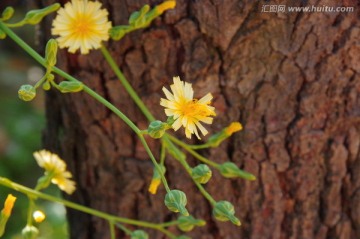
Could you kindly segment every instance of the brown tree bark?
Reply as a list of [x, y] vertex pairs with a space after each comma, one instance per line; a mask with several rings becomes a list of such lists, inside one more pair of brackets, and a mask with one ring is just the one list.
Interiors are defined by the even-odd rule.
[[[216, 162], [231, 161], [258, 176], [255, 182], [223, 179], [216, 171], [206, 188], [217, 200], [229, 199], [236, 207], [236, 213], [242, 221], [241, 227], [212, 220], [210, 204], [201, 196], [179, 164], [169, 157], [167, 161], [167, 177], [172, 187], [185, 191], [188, 197], [188, 209], [194, 216], [207, 220], [207, 225], [187, 234], [193, 238], [235, 239], [240, 238], [274, 238], [311, 239], [334, 238], [349, 239], [360, 238], [360, 33], [359, 6], [356, 0], [326, 1], [271, 1], [270, 5], [305, 6], [354, 6], [354, 12], [346, 13], [288, 13], [269, 13], [261, 12], [264, 1], [246, 1], [228, 0], [220, 1], [200, 0], [194, 1], [178, 0], [176, 9], [166, 13], [146, 29], [133, 32], [120, 41], [107, 43], [118, 64], [146, 104], [159, 119], [164, 120], [165, 116], [159, 104], [162, 86], [171, 84], [173, 76], [179, 75], [183, 80], [193, 83], [197, 97], [210, 92], [215, 96], [214, 104], [218, 115], [209, 130], [215, 132], [235, 121], [244, 123], [244, 130], [222, 144], [219, 148], [200, 151], [203, 155]], [[78, 188], [71, 200], [116, 215], [155, 222], [163, 222], [177, 217], [168, 211], [163, 204], [164, 188], [155, 197], [146, 191], [152, 175], [152, 164], [136, 136], [123, 122], [103, 106], [83, 93], [65, 95], [50, 91], [47, 98], [47, 124], [44, 136], [45, 146], [59, 153], [67, 162], [76, 179]], [[69, 54], [63, 49], [60, 53], [59, 67], [66, 70], [112, 102], [140, 127], [145, 128], [148, 123], [120, 84], [98, 51], [85, 56]], [[100, 219], [69, 210], [71, 238], [109, 238], [108, 224]], [[147, 3], [153, 5], [162, 1], [146, 1], [102, 0], [114, 25], [126, 24], [130, 13]], [[149, 140], [154, 153], [158, 156], [159, 142]], [[152, 238], [165, 238], [162, 234], [149, 230]], [[49, 30], [50, 21], [43, 27]], [[119, 231], [118, 238], [126, 237]], [[183, 132], [178, 132], [179, 137], [184, 138]]]

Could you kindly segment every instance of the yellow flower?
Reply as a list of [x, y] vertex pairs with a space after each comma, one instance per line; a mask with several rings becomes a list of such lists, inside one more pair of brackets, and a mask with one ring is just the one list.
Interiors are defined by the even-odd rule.
[[160, 14], [161, 14], [165, 11], [169, 9], [171, 9], [175, 8], [176, 4], [176, 1], [174, 0], [169, 0], [167, 1], [166, 1], [162, 3], [157, 6], [156, 7], [157, 12]]
[[2, 212], [5, 216], [9, 217], [11, 214], [12, 209], [14, 204], [16, 200], [16, 196], [15, 198], [12, 194], [9, 194], [6, 199], [4, 204], [4, 208], [3, 208]]
[[230, 136], [234, 133], [238, 131], [242, 130], [243, 127], [242, 127], [241, 123], [237, 122], [232, 122], [229, 126], [225, 128], [225, 131], [226, 135]]
[[151, 181], [148, 191], [152, 194], [156, 194], [158, 188], [161, 183], [161, 180], [157, 178], [153, 178]]
[[97, 49], [101, 47], [101, 41], [107, 41], [109, 38], [109, 31], [111, 27], [111, 22], [108, 21], [108, 13], [106, 9], [101, 9], [101, 3], [84, 0], [73, 0], [70, 2], [66, 3], [63, 8], [59, 9], [58, 14], [53, 22], [52, 35], [60, 35], [57, 39], [60, 48], [69, 48], [69, 52], [73, 53], [80, 48], [81, 54], [88, 54], [90, 49]]
[[46, 150], [42, 150], [40, 151], [34, 152], [34, 156], [39, 166], [45, 169], [47, 174], [51, 175], [51, 182], [54, 184], [58, 185], [59, 188], [69, 194], [73, 193], [75, 189], [75, 182], [69, 179], [72, 177], [72, 176], [70, 172], [66, 171], [66, 166], [65, 162], [61, 159], [60, 159], [58, 155], [52, 153]]
[[38, 223], [40, 223], [44, 221], [46, 217], [44, 213], [42, 211], [38, 210], [36, 210], [35, 212], [34, 210], [33, 216], [34, 220]]
[[195, 134], [199, 140], [200, 139], [197, 128], [198, 128], [204, 136], [209, 132], [202, 126], [201, 121], [207, 124], [211, 124], [214, 119], [209, 116], [216, 116], [214, 109], [216, 108], [209, 106], [213, 97], [210, 93], [206, 95], [199, 100], [193, 98], [194, 93], [191, 84], [186, 82], [181, 81], [179, 77], [173, 77], [174, 84], [170, 86], [172, 93], [163, 86], [163, 91], [166, 95], [167, 99], [162, 98], [159, 104], [165, 107], [165, 115], [173, 117], [175, 121], [172, 125], [172, 127], [176, 132], [182, 125], [185, 129], [185, 133], [187, 138], [191, 138], [191, 134]]

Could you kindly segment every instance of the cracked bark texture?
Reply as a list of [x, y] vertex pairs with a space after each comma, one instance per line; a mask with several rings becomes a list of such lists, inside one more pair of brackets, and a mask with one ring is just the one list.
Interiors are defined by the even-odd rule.
[[[193, 84], [197, 98], [211, 91], [214, 96], [214, 104], [218, 115], [211, 126], [207, 127], [211, 132], [216, 132], [234, 120], [244, 123], [244, 130], [222, 144], [219, 148], [200, 151], [203, 155], [216, 162], [231, 161], [256, 175], [258, 179], [254, 182], [224, 179], [216, 172], [206, 188], [217, 200], [228, 200], [236, 206], [236, 213], [243, 223], [241, 227], [215, 221], [211, 217], [209, 203], [202, 197], [178, 163], [171, 158], [167, 159], [167, 176], [171, 187], [185, 191], [188, 197], [188, 209], [194, 216], [207, 220], [207, 225], [187, 234], [193, 238], [203, 239], [268, 238], [314, 239], [333, 238], [349, 239], [360, 238], [360, 35], [359, 6], [356, 0], [328, 1], [291, 1], [293, 6], [355, 6], [353, 13], [261, 13], [262, 1], [242, 1], [230, 0], [218, 1], [200, 0], [194, 1], [178, 0], [176, 9], [168, 12], [146, 29], [133, 32], [119, 42], [108, 41], [107, 46], [130, 82], [154, 114], [161, 120], [166, 119], [158, 101], [163, 95], [161, 88], [170, 84], [176, 75]], [[177, 217], [163, 206], [164, 188], [155, 197], [146, 192], [152, 173], [152, 165], [138, 139], [123, 122], [103, 106], [83, 93], [61, 95], [51, 90], [47, 98], [47, 125], [44, 134], [44, 146], [59, 153], [67, 162], [77, 181], [78, 188], [71, 200], [115, 215], [162, 223]], [[145, 128], [148, 123], [124, 90], [98, 51], [85, 56], [68, 54], [63, 49], [60, 53], [59, 67], [66, 70], [115, 104], [141, 128]], [[105, 221], [69, 209], [71, 238], [109, 238], [109, 229]], [[162, 1], [102, 0], [114, 25], [126, 24], [130, 13], [148, 2], [152, 6]], [[160, 147], [156, 141], [148, 140], [156, 157]], [[148, 230], [152, 238], [165, 238], [162, 234]], [[43, 28], [49, 30], [51, 23], [48, 19]], [[287, 4], [282, 1], [272, 1], [271, 4]], [[189, 161], [193, 166], [196, 162], [189, 156]], [[184, 139], [183, 132], [178, 132], [179, 137]], [[126, 237], [119, 231], [118, 238]], [[44, 6], [52, 1], [43, 1]]]

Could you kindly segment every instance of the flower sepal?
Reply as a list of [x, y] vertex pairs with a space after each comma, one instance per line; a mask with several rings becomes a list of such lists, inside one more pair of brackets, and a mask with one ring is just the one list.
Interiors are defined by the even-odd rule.
[[3, 32], [0, 28], [0, 40], [3, 39], [5, 39], [7, 35], [5, 34], [7, 33]]
[[57, 11], [60, 7], [61, 6], [58, 2], [47, 7], [40, 9], [32, 10], [27, 13], [22, 21], [24, 24], [28, 24], [35, 25], [39, 23], [43, 18], [53, 12]]
[[141, 230], [136, 230], [132, 232], [130, 236], [131, 236], [131, 239], [148, 239], [149, 237], [149, 236], [145, 231]]
[[59, 83], [58, 87], [61, 93], [75, 93], [83, 90], [84, 85], [83, 84], [83, 83], [76, 81], [63, 81]]
[[197, 182], [201, 184], [205, 184], [209, 181], [212, 176], [212, 172], [210, 168], [206, 165], [204, 164], [200, 164], [198, 165], [192, 169], [192, 171], [191, 175], [193, 179]]
[[10, 19], [14, 14], [14, 8], [9, 6], [7, 7], [6, 7], [2, 13], [0, 20], [2, 21], [6, 21]]
[[18, 91], [18, 95], [21, 100], [25, 101], [29, 101], [33, 100], [36, 96], [36, 89], [32, 85], [26, 84], [27, 85], [22, 85]]
[[234, 207], [230, 202], [226, 201], [219, 201], [218, 203], [217, 201], [213, 209], [213, 216], [219, 221], [229, 221], [229, 220], [234, 224], [238, 226], [242, 225], [241, 224], [240, 220], [236, 217], [235, 216], [235, 211]]
[[56, 40], [55, 39], [51, 39], [47, 42], [45, 52], [45, 60], [47, 67], [51, 67], [55, 66], [56, 62], [57, 53], [58, 45]]
[[226, 162], [219, 166], [219, 168], [221, 175], [227, 178], [234, 178], [238, 177], [246, 179], [251, 181], [256, 180], [256, 177], [252, 174], [243, 170], [239, 169], [234, 163], [230, 162]]
[[203, 226], [207, 223], [203, 220], [199, 219], [195, 219], [194, 217], [190, 216], [181, 216], [176, 220], [178, 221], [178, 225], [177, 225], [179, 229], [185, 232], [191, 231], [196, 226]]
[[129, 25], [133, 27], [134, 28], [142, 28], [147, 26], [151, 23], [145, 18], [146, 13], [148, 13], [150, 9], [150, 6], [146, 4], [138, 11], [133, 12], [129, 18]]
[[25, 239], [35, 239], [37, 238], [39, 234], [39, 230], [35, 227], [31, 225], [26, 225], [26, 226], [22, 231], [22, 238]]
[[170, 211], [176, 212], [180, 212], [183, 216], [189, 216], [189, 214], [186, 208], [185, 207], [187, 203], [187, 199], [185, 193], [179, 190], [172, 190], [166, 194], [164, 202], [167, 207]]

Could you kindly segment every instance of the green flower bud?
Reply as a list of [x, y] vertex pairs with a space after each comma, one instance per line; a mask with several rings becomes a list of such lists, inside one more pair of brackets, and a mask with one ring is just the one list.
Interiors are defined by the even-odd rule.
[[192, 176], [195, 181], [201, 184], [206, 184], [210, 179], [212, 175], [212, 171], [211, 170], [207, 165], [203, 164], [200, 164], [198, 165], [192, 169]]
[[83, 88], [83, 83], [76, 81], [62, 81], [58, 86], [60, 91], [63, 93], [73, 93], [81, 91]]
[[23, 21], [25, 24], [29, 24], [36, 25], [37, 24], [47, 15], [58, 10], [59, 9], [61, 5], [58, 3], [56, 3], [42, 9], [38, 9], [29, 11], [25, 16], [23, 20]]
[[47, 91], [48, 90], [52, 87], [51, 86], [49, 82], [50, 81], [45, 81], [42, 86], [43, 89]]
[[132, 232], [131, 235], [131, 239], [148, 239], [149, 237], [147, 233], [145, 231], [141, 230], [136, 230]]
[[175, 238], [178, 239], [190, 239], [192, 238], [184, 235], [182, 235]]
[[180, 230], [187, 232], [192, 230], [195, 226], [203, 226], [207, 223], [203, 220], [193, 218], [195, 217], [189, 216], [180, 216], [177, 221], [179, 222], [178, 226]]
[[150, 123], [148, 129], [148, 134], [153, 138], [158, 139], [156, 138], [161, 138], [165, 133], [166, 129], [165, 126], [166, 124], [161, 121], [157, 120]]
[[240, 220], [236, 217], [234, 216], [235, 212], [234, 206], [229, 202], [227, 201], [220, 201], [216, 203], [213, 209], [213, 215], [217, 220], [222, 221], [229, 221], [229, 220], [234, 224], [238, 226], [242, 225], [241, 224]]
[[2, 15], [1, 20], [4, 21], [8, 20], [13, 16], [14, 12], [14, 8], [13, 8], [9, 6], [10, 7], [6, 7], [2, 13]]
[[169, 210], [175, 212], [179, 212], [184, 216], [188, 216], [189, 214], [186, 208], [185, 207], [187, 203], [187, 199], [185, 193], [179, 190], [172, 190], [166, 194], [164, 202], [165, 202], [165, 204]]
[[38, 237], [39, 231], [36, 227], [28, 225], [22, 230], [22, 233], [23, 239], [36, 239]]
[[0, 39], [5, 39], [6, 37], [6, 33], [4, 32], [0, 29]]
[[234, 163], [230, 162], [226, 162], [222, 164], [219, 169], [221, 174], [225, 177], [228, 178], [233, 178], [240, 177], [251, 181], [256, 180], [256, 177], [252, 174], [248, 172], [242, 170], [237, 167]]
[[145, 17], [144, 17], [146, 13], [150, 10], [150, 6], [146, 4], [146, 5], [143, 6], [140, 11], [136, 11], [132, 13], [129, 19], [129, 24], [135, 28], [139, 28], [144, 27], [150, 23], [148, 22], [147, 22]]
[[26, 101], [30, 101], [34, 99], [36, 95], [36, 89], [31, 85], [22, 85], [18, 91], [18, 95], [20, 99]]
[[114, 40], [119, 40], [124, 37], [124, 35], [130, 31], [131, 31], [131, 27], [129, 26], [123, 25], [119, 25], [121, 26], [116, 26], [111, 28], [109, 32], [110, 37]]
[[50, 67], [54, 66], [56, 64], [56, 60], [58, 45], [56, 40], [54, 39], [50, 39], [47, 43], [46, 47], [45, 54], [46, 65]]

